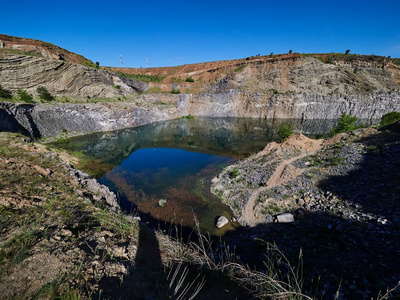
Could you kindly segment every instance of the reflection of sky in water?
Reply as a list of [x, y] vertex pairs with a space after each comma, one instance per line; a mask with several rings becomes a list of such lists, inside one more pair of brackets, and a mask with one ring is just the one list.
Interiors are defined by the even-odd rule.
[[135, 151], [117, 167], [110, 172], [121, 174], [127, 182], [149, 194], [162, 196], [162, 191], [172, 185], [176, 185], [183, 182], [187, 185], [192, 185], [190, 181], [185, 183], [185, 179], [202, 171], [207, 165], [212, 164], [214, 165], [223, 163], [231, 160], [230, 158], [176, 149], [156, 148], [148, 148]]
[[[138, 205], [140, 209], [158, 219], [168, 219], [176, 210], [192, 219], [192, 208], [210, 232], [215, 229], [214, 218], [222, 214], [230, 215], [229, 209], [210, 193], [210, 179], [217, 175], [223, 167], [236, 161], [230, 157], [242, 158], [260, 150], [270, 141], [275, 139], [279, 128], [284, 124], [292, 124], [294, 131], [309, 133], [326, 133], [337, 123], [333, 120], [294, 120], [272, 119], [250, 119], [196, 118], [191, 120], [179, 119], [156, 123], [116, 132], [100, 133], [82, 137], [72, 138], [69, 143], [61, 145], [66, 149], [81, 151], [95, 160], [85, 171], [95, 168], [99, 181], [121, 196], [122, 195]], [[157, 204], [160, 198], [168, 199], [167, 207], [160, 208]], [[130, 211], [131, 203], [122, 199], [121, 207]]]
[[[123, 194], [127, 199], [121, 198], [121, 207], [127, 211], [131, 211], [130, 201], [136, 204], [140, 212], [150, 213], [154, 218], [168, 222], [174, 214], [186, 226], [193, 226], [193, 213], [198, 217], [202, 229], [215, 234], [219, 234], [232, 229], [228, 226], [218, 233], [214, 221], [215, 217], [223, 214], [230, 218], [229, 208], [222, 204], [210, 191], [210, 182], [212, 177], [218, 174], [222, 167], [236, 161], [232, 158], [171, 148], [143, 148], [135, 151], [118, 166], [98, 180], [115, 191]], [[166, 207], [159, 207], [158, 203], [159, 199], [167, 199]]]

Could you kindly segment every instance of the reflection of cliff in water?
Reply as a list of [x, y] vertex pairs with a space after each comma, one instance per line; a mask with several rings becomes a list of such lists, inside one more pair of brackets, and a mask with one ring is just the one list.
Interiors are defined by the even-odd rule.
[[311, 120], [289, 119], [254, 119], [232, 118], [196, 118], [194, 119], [180, 119], [155, 123], [130, 129], [112, 132], [93, 134], [73, 139], [63, 147], [70, 150], [82, 150], [87, 155], [102, 162], [113, 166], [118, 165], [133, 152], [142, 148], [176, 148], [203, 153], [234, 157], [239, 158], [247, 156], [260, 150], [269, 142], [276, 139], [278, 129], [284, 124], [292, 124], [293, 131], [311, 135], [319, 133], [327, 133], [336, 125], [336, 120]]

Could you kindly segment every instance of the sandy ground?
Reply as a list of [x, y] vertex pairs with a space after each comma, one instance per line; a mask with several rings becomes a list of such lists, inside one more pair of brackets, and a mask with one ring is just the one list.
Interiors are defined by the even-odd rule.
[[294, 157], [283, 159], [277, 167], [272, 175], [263, 186], [254, 191], [243, 210], [242, 220], [251, 226], [255, 226], [265, 221], [264, 216], [256, 211], [256, 202], [260, 194], [268, 189], [281, 185], [298, 177], [304, 171], [292, 165], [292, 163], [306, 156], [314, 154], [317, 151], [322, 147], [323, 140], [314, 140], [307, 137], [302, 134], [296, 134], [291, 136], [288, 140], [281, 144], [275, 142], [268, 144], [264, 150], [260, 152], [260, 155], [267, 155], [273, 151], [277, 151], [278, 155], [277, 159], [281, 159], [284, 155], [283, 149], [296, 150], [299, 154]]

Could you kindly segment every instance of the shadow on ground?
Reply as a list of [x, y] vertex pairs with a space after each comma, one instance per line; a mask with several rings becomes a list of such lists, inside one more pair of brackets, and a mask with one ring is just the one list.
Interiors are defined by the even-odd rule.
[[[298, 221], [293, 224], [280, 224], [260, 225], [254, 228], [245, 228], [226, 237], [235, 247], [244, 262], [259, 269], [264, 268], [259, 262], [265, 260], [266, 248], [264, 240], [276, 244], [296, 267], [300, 250], [303, 254], [303, 271], [305, 283], [305, 289], [309, 294], [333, 300], [338, 290], [343, 299], [369, 299], [378, 297], [379, 290], [385, 293], [387, 289], [396, 286], [400, 280], [400, 123], [397, 123], [368, 138], [355, 138], [355, 142], [367, 146], [368, 152], [364, 154], [360, 163], [350, 171], [344, 174], [330, 175], [317, 186], [323, 192], [329, 192], [361, 211], [360, 218], [341, 217], [325, 212], [306, 212], [298, 216]], [[318, 293], [311, 292], [317, 288]], [[286, 272], [283, 266], [282, 273]], [[397, 295], [400, 297], [400, 289]]]

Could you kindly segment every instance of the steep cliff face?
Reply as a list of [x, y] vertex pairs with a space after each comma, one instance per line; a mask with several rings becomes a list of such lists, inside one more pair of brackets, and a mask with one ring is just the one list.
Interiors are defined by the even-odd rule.
[[209, 94], [189, 95], [156, 94], [137, 97], [135, 103], [126, 102], [95, 104], [41, 104], [31, 105], [0, 102], [0, 131], [15, 131], [35, 137], [46, 137], [55, 135], [63, 131], [77, 131], [83, 133], [118, 130], [189, 115], [201, 117], [230, 117], [298, 119], [305, 120], [328, 119], [338, 119], [342, 113], [354, 115], [361, 119], [377, 120], [381, 118], [383, 114], [393, 111], [400, 111], [400, 93], [374, 93], [360, 96], [301, 94], [292, 94], [282, 95], [254, 93], [237, 90], [231, 90], [226, 92]]
[[132, 103], [80, 104], [45, 104], [29, 105], [0, 102], [0, 131], [9, 131], [18, 132], [36, 138], [53, 136], [59, 133], [67, 131], [75, 131], [81, 133], [87, 133], [99, 131], [109, 131], [138, 126], [154, 122], [176, 118], [181, 116], [181, 112], [177, 107], [167, 106], [158, 106], [151, 109], [144, 107], [140, 107]]
[[179, 104], [185, 114], [212, 117], [238, 117], [261, 118], [287, 118], [310, 119], [338, 119], [342, 113], [350, 114], [363, 119], [379, 119], [385, 113], [396, 110], [400, 111], [400, 93], [374, 93], [356, 96], [338, 95], [296, 94], [288, 94], [282, 95], [270, 93], [252, 92], [232, 89], [224, 92], [216, 93], [207, 93], [196, 95], [181, 95], [181, 100]]
[[67, 62], [62, 60], [50, 59], [38, 56], [31, 56], [10, 52], [6, 49], [0, 49], [0, 82], [3, 87], [14, 92], [19, 88], [26, 89], [28, 92], [35, 93], [38, 86], [45, 86], [52, 94], [61, 95], [73, 95], [95, 97], [113, 97], [139, 91], [142, 92], [147, 89], [147, 84], [140, 81], [129, 79], [114, 73]]

